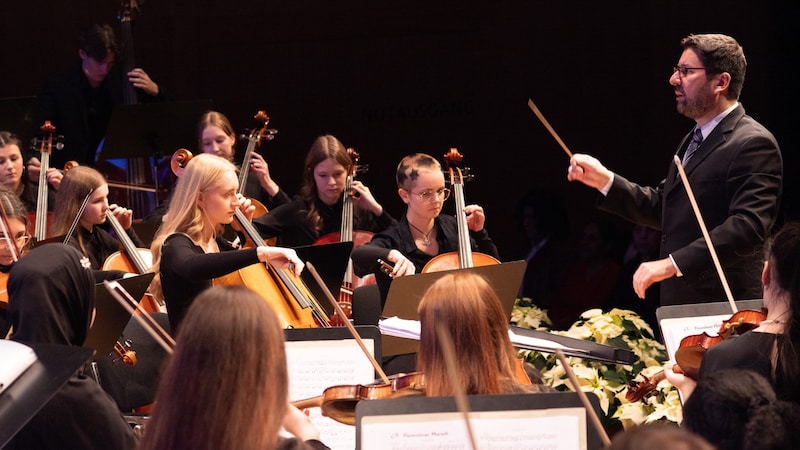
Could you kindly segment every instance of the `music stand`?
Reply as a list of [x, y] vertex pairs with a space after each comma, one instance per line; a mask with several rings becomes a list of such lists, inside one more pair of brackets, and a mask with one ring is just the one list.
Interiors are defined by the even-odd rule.
[[[112, 352], [117, 341], [122, 335], [125, 328], [132, 316], [123, 306], [119, 304], [103, 283], [97, 283], [95, 287], [95, 300], [96, 314], [94, 323], [90, 329], [83, 346], [94, 349], [99, 358]], [[142, 298], [156, 273], [146, 273], [144, 274], [117, 280], [123, 288], [129, 292], [132, 297], [138, 300]]]
[[168, 102], [157, 102], [128, 105], [117, 105], [112, 112], [101, 152], [98, 156], [98, 160], [141, 158], [161, 157], [165, 148], [170, 154], [179, 148], [194, 147], [198, 139], [195, 133], [197, 122], [201, 115], [212, 108], [212, 100], [196, 100], [194, 101]]
[[[310, 261], [317, 271], [334, 298], [337, 298], [342, 284], [353, 245], [351, 241], [296, 247], [294, 249], [301, 260], [305, 262]], [[305, 283], [310, 291], [320, 304], [330, 318], [333, 314], [334, 308], [328, 300], [326, 294], [316, 281], [310, 271], [304, 270], [301, 274], [301, 278]]]
[[36, 96], [28, 96], [24, 97], [13, 97], [0, 99], [0, 130], [10, 131], [19, 137], [23, 145], [21, 149], [23, 156], [27, 153], [28, 147], [33, 136], [34, 129], [33, 118], [35, 113], [36, 101]]
[[[523, 260], [505, 263], [436, 272], [422, 273], [409, 276], [399, 277], [392, 280], [383, 310], [383, 317], [398, 317], [402, 319], [419, 320], [417, 309], [422, 297], [430, 285], [443, 276], [454, 272], [468, 271], [478, 274], [486, 278], [499, 298], [506, 316], [510, 317], [528, 263]], [[392, 336], [384, 336], [383, 345], [383, 354], [387, 356], [399, 354], [413, 353], [417, 351], [419, 344], [417, 340], [405, 339]]]
[[[662, 334], [669, 358], [673, 361], [681, 339], [687, 336], [699, 334], [706, 332], [710, 335], [716, 335], [723, 321], [731, 317], [732, 309], [729, 302], [713, 302], [709, 303], [674, 305], [664, 306], [657, 308], [656, 315]], [[738, 310], [761, 310], [763, 303], [762, 299], [735, 301]]]
[[75, 372], [85, 364], [93, 354], [93, 350], [88, 348], [62, 345], [36, 343], [24, 343], [34, 349], [37, 355], [37, 360], [10, 385], [0, 396], [0, 448], [4, 447], [34, 416], [55, 394]]
[[[318, 396], [327, 388], [336, 385], [370, 384], [379, 376], [347, 328], [343, 327], [332, 327], [328, 328], [301, 328], [284, 330], [286, 342], [287, 366], [289, 371], [290, 387], [290, 400], [296, 400]], [[320, 408], [310, 409], [310, 419], [318, 429], [324, 442], [333, 449], [353, 449], [355, 445], [355, 437], [353, 427], [323, 416]], [[375, 326], [356, 326], [355, 329], [376, 360], [381, 361], [381, 331]]]
[[[467, 395], [471, 425], [480, 448], [490, 448], [489, 442], [507, 443], [509, 448], [572, 448], [596, 450], [602, 448], [602, 443], [596, 429], [591, 424], [586, 411], [577, 394], [573, 392], [498, 395]], [[392, 448], [393, 443], [405, 448], [469, 448], [463, 416], [457, 407], [454, 397], [405, 396], [398, 398], [360, 401], [356, 406], [356, 450], [380, 447]], [[597, 396], [587, 392], [587, 397], [597, 415], [603, 414]], [[513, 436], [516, 446], [507, 440], [508, 436]]]

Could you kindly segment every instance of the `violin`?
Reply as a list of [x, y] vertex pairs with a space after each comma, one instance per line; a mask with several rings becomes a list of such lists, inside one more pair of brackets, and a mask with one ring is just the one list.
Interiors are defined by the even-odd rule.
[[489, 255], [472, 251], [465, 211], [466, 204], [464, 196], [464, 172], [458, 167], [463, 158], [456, 148], [452, 148], [444, 157], [448, 166], [450, 183], [452, 187], [456, 205], [456, 214], [458, 234], [458, 252], [443, 253], [432, 258], [422, 269], [423, 273], [495, 264], [501, 264], [497, 259]]
[[[352, 148], [348, 148], [347, 152], [353, 162], [347, 176], [343, 197], [342, 218], [339, 232], [330, 233], [317, 239], [313, 245], [320, 245], [337, 242], [352, 242], [354, 248], [367, 243], [372, 239], [374, 233], [366, 231], [353, 229], [354, 214], [353, 209], [352, 183], [360, 169], [366, 170], [366, 166], [358, 166], [359, 154]], [[348, 259], [348, 263], [338, 297], [338, 302], [347, 316], [341, 318], [335, 313], [331, 318], [332, 326], [343, 326], [342, 320], [349, 320], [352, 312], [352, 296], [355, 288], [376, 282], [373, 273], [362, 278], [353, 274], [352, 259]]]
[[389, 382], [379, 382], [367, 385], [356, 384], [352, 385], [337, 385], [326, 388], [321, 396], [296, 401], [291, 404], [300, 409], [320, 406], [322, 415], [347, 425], [355, 425], [355, 408], [357, 403], [362, 400], [370, 400], [392, 398], [414, 395], [425, 395], [424, 373], [419, 372], [413, 372], [408, 374], [403, 374], [390, 378]]
[[[736, 312], [721, 324], [716, 336], [712, 336], [705, 332], [699, 334], [686, 336], [681, 341], [675, 355], [676, 363], [671, 369], [678, 373], [682, 373], [690, 378], [697, 380], [702, 359], [707, 350], [717, 344], [731, 337], [739, 335], [758, 327], [761, 322], [766, 319], [766, 311], [743, 310]], [[663, 370], [650, 377], [644, 377], [643, 381], [632, 381], [626, 392], [626, 399], [631, 402], [640, 400], [656, 389], [659, 382], [665, 379], [666, 374]]]

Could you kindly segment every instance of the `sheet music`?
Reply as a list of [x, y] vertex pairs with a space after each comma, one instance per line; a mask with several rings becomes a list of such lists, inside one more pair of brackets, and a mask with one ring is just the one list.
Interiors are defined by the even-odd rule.
[[701, 334], [705, 332], [711, 336], [716, 336], [719, 329], [724, 321], [730, 318], [731, 314], [673, 318], [661, 319], [660, 325], [670, 361], [675, 361], [675, 353], [679, 347], [682, 339], [687, 336]]
[[[579, 407], [535, 410], [469, 412], [470, 420], [478, 448], [490, 448], [494, 450], [529, 449], [573, 450], [587, 448], [586, 417], [584, 408]], [[472, 449], [463, 418], [460, 412], [389, 415], [374, 415], [363, 417], [361, 421], [361, 437], [360, 448], [365, 450], [378, 448], [390, 450], [443, 449], [453, 450]]]
[[0, 394], [8, 387], [37, 360], [37, 356], [33, 349], [25, 345], [18, 342], [4, 339], [0, 339], [0, 358], [3, 362], [0, 366]]
[[[374, 380], [374, 369], [354, 339], [340, 340], [286, 341], [287, 364], [290, 382], [289, 397], [291, 401], [320, 396], [326, 388], [336, 385], [371, 384]], [[319, 429], [322, 441], [333, 450], [353, 450], [355, 446], [355, 427], [342, 424], [321, 415], [321, 408], [312, 408], [308, 410], [312, 422]], [[362, 339], [373, 356], [375, 344], [373, 339]]]

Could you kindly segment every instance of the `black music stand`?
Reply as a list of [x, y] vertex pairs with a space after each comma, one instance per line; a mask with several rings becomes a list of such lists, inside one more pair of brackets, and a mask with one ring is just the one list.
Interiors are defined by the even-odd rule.
[[93, 354], [92, 349], [82, 347], [37, 343], [24, 343], [34, 349], [37, 355], [37, 360], [10, 385], [0, 396], [0, 448], [4, 447], [34, 416], [55, 394], [75, 372], [85, 364]]
[[201, 115], [212, 108], [212, 100], [197, 100], [195, 101], [169, 102], [157, 102], [129, 105], [117, 105], [112, 112], [101, 152], [98, 156], [98, 160], [141, 158], [160, 158], [166, 149], [170, 154], [179, 148], [193, 147], [197, 141], [196, 130], [197, 122]]
[[[420, 300], [430, 285], [443, 276], [452, 273], [466, 271], [473, 272], [486, 278], [500, 300], [506, 315], [510, 317], [525, 271], [527, 263], [523, 260], [497, 264], [435, 272], [422, 273], [409, 276], [399, 277], [392, 280], [383, 310], [383, 317], [398, 317], [402, 319], [419, 320], [417, 310]], [[419, 346], [419, 341], [391, 336], [385, 336], [383, 342], [383, 354], [387, 356], [401, 354], [415, 353]]]
[[[335, 299], [337, 298], [343, 281], [353, 244], [348, 241], [317, 245], [295, 247], [298, 257], [305, 262], [310, 261]], [[305, 283], [310, 291], [326, 312], [329, 317], [333, 315], [334, 309], [322, 287], [318, 284], [309, 270], [304, 270], [301, 274], [301, 278]]]

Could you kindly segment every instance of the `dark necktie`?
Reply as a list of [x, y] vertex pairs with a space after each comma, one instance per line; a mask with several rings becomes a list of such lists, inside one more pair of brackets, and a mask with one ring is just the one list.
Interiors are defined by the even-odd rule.
[[690, 142], [686, 150], [682, 161], [682, 165], [686, 165], [703, 140], [702, 132], [701, 132], [700, 128], [695, 128]]

